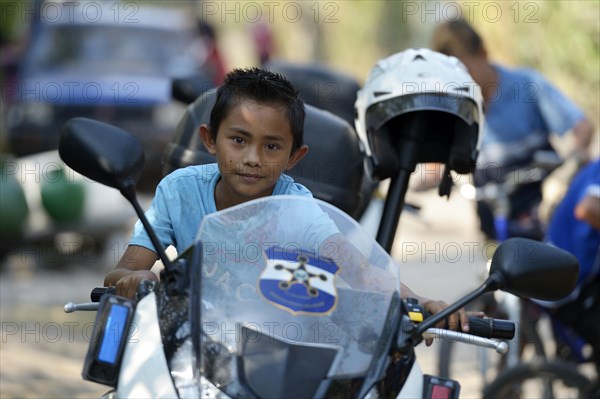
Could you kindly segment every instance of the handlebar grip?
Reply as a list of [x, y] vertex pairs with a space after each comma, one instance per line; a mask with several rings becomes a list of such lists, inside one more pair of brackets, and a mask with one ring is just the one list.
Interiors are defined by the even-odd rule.
[[509, 320], [505, 320], [483, 317], [469, 317], [469, 334], [479, 336], [484, 338], [505, 339], [509, 340], [513, 338], [515, 334], [515, 323]]
[[92, 302], [100, 302], [101, 298], [104, 294], [114, 294], [115, 292], [115, 288], [113, 287], [95, 287], [91, 292], [90, 297]]

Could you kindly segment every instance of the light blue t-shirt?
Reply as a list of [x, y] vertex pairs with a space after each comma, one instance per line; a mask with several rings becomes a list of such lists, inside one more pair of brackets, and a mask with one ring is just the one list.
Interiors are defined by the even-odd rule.
[[[162, 245], [166, 248], [170, 245], [174, 246], [179, 254], [192, 245], [201, 222], [205, 215], [217, 212], [214, 196], [216, 185], [221, 176], [216, 163], [178, 169], [162, 179], [157, 187], [155, 195], [150, 208], [144, 213], [153, 227]], [[286, 175], [281, 175], [274, 188], [273, 195], [289, 195], [312, 196], [311, 192], [301, 184], [294, 182], [292, 178]], [[138, 245], [156, 251], [140, 221], [138, 220], [134, 227], [129, 245]]]
[[530, 69], [508, 69], [498, 65], [493, 65], [498, 74], [498, 83], [495, 96], [489, 100], [485, 113], [485, 123], [480, 156], [478, 160], [479, 165], [490, 163], [505, 165], [515, 162], [523, 161], [528, 162], [529, 158], [536, 149], [542, 149], [548, 146], [548, 137], [552, 134], [562, 135], [584, 118], [584, 113], [539, 73]]

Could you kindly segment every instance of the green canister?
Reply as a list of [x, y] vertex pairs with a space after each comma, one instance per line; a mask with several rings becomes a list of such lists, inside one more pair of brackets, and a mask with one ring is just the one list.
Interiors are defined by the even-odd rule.
[[68, 179], [63, 168], [58, 168], [45, 174], [41, 182], [41, 195], [42, 203], [47, 212], [57, 224], [69, 224], [80, 220], [83, 214], [85, 201], [85, 188], [82, 182]]

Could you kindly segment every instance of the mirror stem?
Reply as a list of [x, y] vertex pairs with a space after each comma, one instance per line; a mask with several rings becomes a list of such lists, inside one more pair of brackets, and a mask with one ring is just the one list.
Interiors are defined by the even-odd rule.
[[131, 203], [134, 208], [136, 213], [143, 225], [155, 249], [167, 272], [171, 274], [174, 270], [174, 267], [168, 258], [166, 253], [152, 227], [149, 223], [137, 199], [135, 191], [135, 184], [126, 184], [120, 191], [125, 198]]
[[478, 297], [484, 294], [484, 293], [496, 290], [503, 286], [503, 279], [499, 273], [494, 273], [488, 277], [488, 279], [478, 288], [452, 304], [440, 312], [427, 318], [421, 323], [417, 327], [414, 333], [416, 337], [421, 336], [426, 330], [435, 326], [436, 324]]

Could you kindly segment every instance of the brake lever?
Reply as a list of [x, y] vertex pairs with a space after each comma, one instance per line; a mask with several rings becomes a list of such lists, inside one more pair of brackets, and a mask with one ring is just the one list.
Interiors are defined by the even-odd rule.
[[509, 349], [507, 342], [492, 339], [484, 338], [466, 333], [451, 330], [435, 328], [429, 328], [422, 334], [425, 339], [430, 338], [436, 338], [447, 339], [453, 342], [460, 342], [493, 349], [500, 354], [506, 354]]
[[92, 302], [76, 304], [72, 302], [68, 302], [68, 303], [64, 305], [64, 312], [67, 313], [71, 313], [77, 311], [97, 311], [99, 307], [99, 303], [97, 302]]

